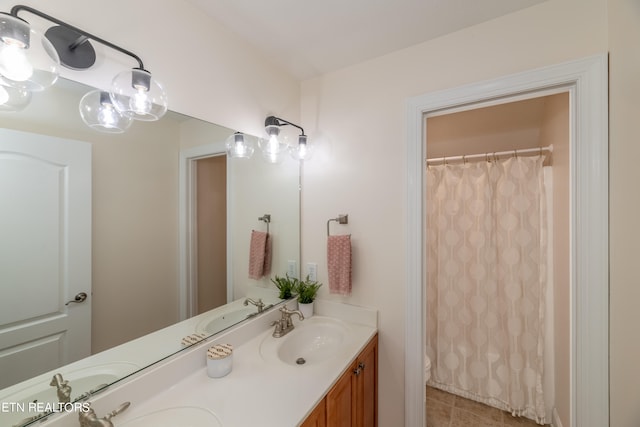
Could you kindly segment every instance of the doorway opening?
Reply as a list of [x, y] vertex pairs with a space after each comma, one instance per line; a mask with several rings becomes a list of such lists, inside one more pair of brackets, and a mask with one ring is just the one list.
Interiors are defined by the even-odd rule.
[[195, 220], [196, 250], [196, 304], [197, 310], [195, 314], [203, 313], [227, 303], [227, 177], [227, 167], [226, 156], [218, 155], [195, 160], [195, 206], [196, 216]]
[[533, 70], [496, 79], [415, 97], [407, 101], [407, 222], [405, 334], [405, 425], [425, 426], [425, 320], [427, 295], [423, 286], [427, 272], [424, 249], [425, 223], [425, 174], [426, 148], [424, 143], [426, 132], [425, 116], [439, 112], [468, 109], [543, 96], [552, 93], [565, 92], [569, 93], [570, 141], [569, 159], [570, 229], [570, 304], [569, 314], [570, 324], [570, 381], [569, 424], [561, 427], [600, 427], [609, 425], [608, 333], [608, 128], [607, 55], [600, 55]]
[[[430, 385], [511, 412], [517, 404], [522, 415], [556, 426], [569, 425], [570, 352], [569, 315], [570, 310], [569, 191], [570, 176], [569, 91], [554, 94], [451, 112], [444, 111], [426, 115], [425, 150], [432, 172], [446, 180], [454, 179], [457, 184], [438, 181], [438, 187], [460, 190], [442, 196], [462, 209], [456, 213], [447, 211], [445, 204], [433, 200], [435, 181], [427, 179], [427, 236], [434, 233], [442, 237], [445, 241], [426, 240], [427, 263], [441, 266], [440, 272], [430, 268], [425, 284], [428, 295], [441, 297], [427, 299], [427, 356], [431, 362]], [[497, 199], [524, 202], [517, 208], [497, 211], [477, 210], [478, 203]], [[490, 245], [487, 237], [497, 237], [495, 249], [502, 253], [518, 251], [521, 257], [488, 259], [483, 255]], [[509, 227], [484, 221], [496, 215], [503, 218], [513, 213], [523, 214]], [[483, 192], [490, 188], [506, 190], [513, 185], [525, 185], [526, 180], [535, 187], [522, 188], [513, 195]], [[525, 358], [527, 367], [525, 371], [509, 369], [509, 357]], [[514, 172], [527, 170], [527, 178], [498, 173], [508, 163]], [[521, 402], [505, 390], [519, 388], [529, 391]], [[447, 212], [452, 215], [445, 225], [434, 220]], [[447, 301], [457, 301], [455, 312], [447, 313]], [[516, 164], [526, 155], [532, 160], [522, 165]], [[502, 311], [506, 307], [517, 308], [515, 314]], [[457, 369], [449, 371], [452, 358], [456, 360]], [[526, 385], [521, 381], [525, 375], [534, 382]], [[506, 321], [493, 323], [496, 315]], [[427, 398], [427, 413], [429, 417], [430, 402]], [[534, 343], [540, 344], [544, 351], [539, 351]], [[536, 310], [523, 314], [527, 307]], [[466, 187], [457, 178], [474, 187]], [[524, 329], [517, 328], [524, 319]]]

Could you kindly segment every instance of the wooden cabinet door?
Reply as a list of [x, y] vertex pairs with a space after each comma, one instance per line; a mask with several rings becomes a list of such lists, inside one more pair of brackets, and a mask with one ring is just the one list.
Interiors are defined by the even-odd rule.
[[327, 427], [326, 412], [326, 398], [323, 399], [314, 409], [311, 413], [299, 427]]
[[367, 346], [360, 355], [357, 360], [356, 375], [355, 374], [357, 395], [356, 400], [356, 421], [355, 426], [362, 427], [377, 427], [377, 421], [377, 335]]
[[355, 416], [354, 406], [356, 399], [355, 394], [356, 390], [353, 372], [355, 365], [352, 365], [342, 376], [326, 396], [326, 405], [327, 425], [333, 427], [350, 427], [354, 426], [356, 421]]
[[300, 427], [377, 427], [377, 399], [378, 339], [376, 335], [367, 345], [354, 362], [347, 370], [328, 393], [324, 400], [320, 403], [303, 423]]

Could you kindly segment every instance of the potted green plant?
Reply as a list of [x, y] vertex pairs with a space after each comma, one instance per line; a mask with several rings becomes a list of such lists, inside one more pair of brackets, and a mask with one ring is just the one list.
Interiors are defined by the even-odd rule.
[[298, 307], [305, 317], [310, 317], [313, 315], [314, 307], [314, 301], [317, 295], [317, 293], [322, 284], [316, 281], [311, 281], [308, 275], [305, 280], [299, 281], [294, 291], [298, 294]]
[[287, 273], [284, 278], [277, 275], [270, 281], [275, 284], [279, 291], [279, 299], [288, 299], [292, 297], [298, 286], [299, 280], [296, 278], [290, 278]]

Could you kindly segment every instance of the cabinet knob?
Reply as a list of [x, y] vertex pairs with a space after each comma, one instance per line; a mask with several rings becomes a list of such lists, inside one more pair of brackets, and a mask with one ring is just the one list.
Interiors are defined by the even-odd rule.
[[360, 375], [362, 369], [358, 366], [357, 368], [353, 370], [353, 372], [356, 376]]
[[358, 369], [360, 370], [364, 370], [365, 366], [366, 365], [362, 362], [361, 361], [358, 365]]

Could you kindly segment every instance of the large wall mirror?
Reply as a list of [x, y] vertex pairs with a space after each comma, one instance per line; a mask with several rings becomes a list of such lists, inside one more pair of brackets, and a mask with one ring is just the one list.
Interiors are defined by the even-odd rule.
[[[70, 401], [99, 390], [178, 351], [189, 343], [182, 339], [196, 333], [208, 336], [258, 314], [259, 308], [252, 303], [261, 299], [265, 310], [281, 301], [270, 277], [298, 271], [300, 260], [300, 164], [288, 158], [277, 164], [266, 163], [258, 153], [250, 159], [226, 158], [223, 141], [235, 131], [170, 111], [159, 122], [136, 122], [123, 134], [101, 134], [84, 125], [77, 111], [80, 98], [93, 88], [62, 79], [46, 92], [36, 93], [25, 111], [0, 114], [0, 270], [0, 401], [58, 401], [55, 373], [71, 387]], [[252, 231], [267, 232], [271, 241], [271, 271], [258, 279], [249, 278], [248, 271]], [[0, 425], [15, 425], [23, 421], [17, 414], [1, 413]]]

